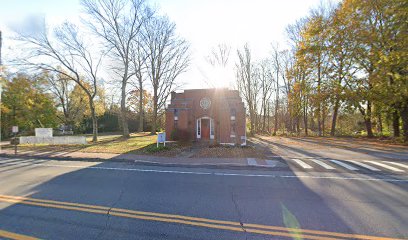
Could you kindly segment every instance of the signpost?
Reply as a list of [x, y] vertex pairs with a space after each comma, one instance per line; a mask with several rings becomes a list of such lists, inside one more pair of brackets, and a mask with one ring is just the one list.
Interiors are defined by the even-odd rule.
[[159, 143], [163, 143], [165, 147], [165, 142], [166, 136], [165, 132], [160, 132], [162, 133], [158, 133], [157, 138], [157, 148], [159, 147]]
[[16, 156], [17, 153], [17, 138], [16, 138], [18, 131], [18, 126], [12, 126], [12, 132], [14, 135], [14, 141], [13, 139], [14, 143], [14, 150]]

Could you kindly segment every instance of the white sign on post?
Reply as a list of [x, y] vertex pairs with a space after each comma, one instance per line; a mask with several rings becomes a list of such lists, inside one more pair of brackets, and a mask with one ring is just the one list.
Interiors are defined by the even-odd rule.
[[18, 126], [12, 126], [12, 133], [18, 133]]
[[53, 129], [51, 128], [35, 128], [35, 136], [38, 137], [53, 137]]
[[164, 147], [165, 146], [165, 142], [166, 136], [165, 132], [161, 132], [163, 133], [158, 133], [157, 138], [157, 148], [159, 145], [159, 143], [164, 143]]

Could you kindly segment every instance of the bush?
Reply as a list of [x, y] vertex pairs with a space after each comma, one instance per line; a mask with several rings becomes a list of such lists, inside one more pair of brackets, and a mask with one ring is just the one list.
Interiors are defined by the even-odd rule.
[[152, 144], [148, 146], [143, 150], [147, 153], [154, 153], [170, 150], [171, 148], [172, 147], [161, 145], [160, 144], [158, 148], [156, 144]]

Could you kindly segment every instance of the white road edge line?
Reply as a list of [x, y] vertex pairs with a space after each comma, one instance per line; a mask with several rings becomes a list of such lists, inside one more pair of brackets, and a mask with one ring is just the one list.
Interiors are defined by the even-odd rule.
[[330, 170], [334, 170], [335, 168], [327, 164], [322, 161], [315, 159], [310, 160], [312, 161], [326, 169]]
[[30, 166], [35, 165], [49, 167], [74, 168], [84, 169], [107, 170], [130, 171], [140, 172], [163, 173], [181, 174], [204, 175], [227, 176], [257, 177], [282, 178], [286, 178], [293, 179], [297, 178], [324, 179], [347, 180], [370, 181], [378, 181], [395, 182], [399, 182], [408, 183], [408, 179], [381, 178], [374, 178], [366, 177], [368, 178], [354, 177], [328, 176], [323, 176], [301, 175], [279, 175], [257, 174], [250, 174], [228, 173], [206, 172], [177, 171], [169, 170], [140, 169], [132, 168], [126, 168], [104, 167], [87, 166], [71, 165], [47, 164], [38, 163], [30, 164], [9, 164], [5, 163], [0, 165], [21, 165]]
[[330, 160], [330, 161], [343, 167], [349, 170], [356, 171], [360, 170], [359, 169], [345, 163], [337, 160]]
[[311, 169], [314, 167], [312, 167], [301, 160], [299, 159], [291, 159], [303, 168], [306, 169]]
[[358, 161], [351, 160], [347, 160], [347, 161], [352, 163], [363, 167], [373, 171], [381, 171], [381, 170], [376, 168], [363, 163]]
[[366, 161], [364, 162], [368, 162], [372, 164], [377, 165], [381, 167], [385, 168], [392, 171], [399, 172], [405, 172], [404, 170], [393, 167], [379, 162], [373, 161]]

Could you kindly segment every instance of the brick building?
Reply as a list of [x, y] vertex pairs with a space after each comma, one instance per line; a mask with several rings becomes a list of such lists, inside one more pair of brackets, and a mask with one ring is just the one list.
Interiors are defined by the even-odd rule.
[[235, 144], [246, 145], [246, 117], [244, 105], [237, 90], [232, 90], [224, 89], [201, 89], [185, 90], [181, 93], [172, 92], [171, 97], [171, 102], [166, 110], [166, 136], [167, 140], [182, 140], [205, 141], [223, 144]]

